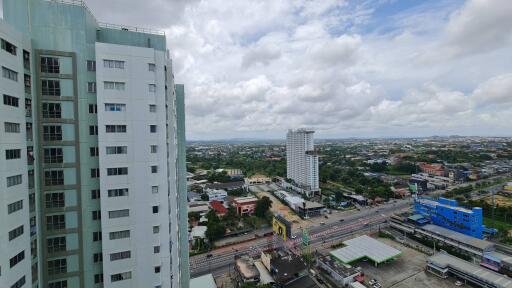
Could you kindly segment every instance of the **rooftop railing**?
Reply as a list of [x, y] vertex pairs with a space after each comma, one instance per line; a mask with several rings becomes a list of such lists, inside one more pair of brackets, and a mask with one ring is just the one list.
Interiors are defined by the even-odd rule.
[[137, 27], [133, 26], [121, 25], [108, 23], [104, 23], [100, 22], [99, 27], [103, 28], [114, 29], [118, 30], [136, 32], [149, 34], [160, 35], [165, 36], [165, 32], [163, 31], [153, 29]]

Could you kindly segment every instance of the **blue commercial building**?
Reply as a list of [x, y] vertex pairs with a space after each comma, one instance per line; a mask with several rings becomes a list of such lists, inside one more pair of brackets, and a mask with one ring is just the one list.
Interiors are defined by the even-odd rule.
[[438, 200], [434, 200], [429, 198], [417, 197], [414, 201], [414, 209], [416, 214], [419, 214], [428, 219], [434, 224], [457, 232], [477, 238], [482, 239], [485, 231], [489, 230], [483, 224], [483, 217], [482, 208], [476, 207], [470, 210], [459, 206], [456, 200], [441, 198]]

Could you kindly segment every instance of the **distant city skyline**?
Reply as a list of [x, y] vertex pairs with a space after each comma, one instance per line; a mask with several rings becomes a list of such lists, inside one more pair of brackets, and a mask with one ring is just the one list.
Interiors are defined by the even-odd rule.
[[237, 1], [233, 3], [219, 0], [197, 1], [171, 0], [117, 1], [85, 0], [97, 18], [113, 23], [126, 23], [165, 31], [176, 69], [176, 77], [183, 81], [187, 90], [187, 135], [189, 139], [278, 138], [289, 129], [304, 127], [315, 129], [319, 138], [451, 135], [489, 135], [512, 136], [508, 121], [512, 116], [512, 59], [509, 54], [512, 48], [512, 7], [507, 0], [446, 0], [424, 1], [413, 0], [325, 1]]

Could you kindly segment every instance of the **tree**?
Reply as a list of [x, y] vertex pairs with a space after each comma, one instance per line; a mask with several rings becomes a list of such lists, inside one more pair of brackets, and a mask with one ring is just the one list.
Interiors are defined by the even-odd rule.
[[255, 215], [258, 217], [263, 218], [266, 216], [265, 215], [270, 208], [272, 204], [272, 202], [269, 197], [265, 196], [258, 200], [257, 200], [255, 208]]
[[219, 221], [208, 221], [207, 228], [205, 235], [211, 243], [214, 241], [219, 239], [223, 237], [225, 233], [226, 229], [224, 225]]

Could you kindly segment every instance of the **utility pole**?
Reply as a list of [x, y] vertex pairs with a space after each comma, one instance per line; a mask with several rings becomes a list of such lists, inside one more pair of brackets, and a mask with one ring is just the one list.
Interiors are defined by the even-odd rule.
[[495, 190], [493, 189], [491, 190], [492, 196], [492, 222], [491, 222], [493, 227], [491, 228], [494, 228], [495, 214]]

